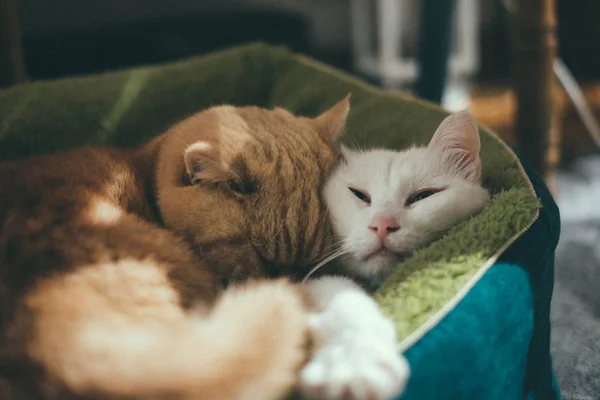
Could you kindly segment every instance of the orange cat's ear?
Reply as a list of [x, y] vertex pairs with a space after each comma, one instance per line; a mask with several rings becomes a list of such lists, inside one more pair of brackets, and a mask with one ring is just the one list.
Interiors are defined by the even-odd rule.
[[314, 121], [320, 133], [329, 140], [336, 141], [343, 131], [350, 109], [350, 93], [345, 98], [326, 111], [314, 119]]
[[437, 148], [446, 156], [445, 159], [449, 162], [469, 179], [477, 181], [481, 178], [481, 163], [479, 154], [480, 148], [480, 140], [477, 123], [474, 118], [468, 110], [464, 110], [453, 114], [444, 119], [436, 131], [429, 144], [429, 148]]
[[202, 183], [213, 183], [225, 181], [230, 177], [227, 169], [223, 164], [221, 160], [219, 149], [210, 143], [205, 141], [199, 141], [189, 146], [185, 151], [184, 156], [184, 160], [186, 171], [190, 179], [190, 182], [194, 185]]

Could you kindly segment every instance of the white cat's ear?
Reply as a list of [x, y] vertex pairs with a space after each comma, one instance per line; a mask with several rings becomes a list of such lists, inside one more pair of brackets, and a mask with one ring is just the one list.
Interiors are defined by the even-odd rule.
[[444, 161], [450, 164], [449, 167], [457, 169], [467, 179], [478, 182], [481, 178], [481, 162], [479, 154], [480, 148], [480, 140], [477, 123], [473, 116], [467, 109], [453, 114], [445, 118], [436, 131], [429, 143], [429, 147], [438, 149], [444, 155]]
[[187, 147], [184, 153], [184, 162], [187, 174], [190, 180], [191, 184], [210, 183], [221, 182], [231, 178], [227, 168], [222, 164], [219, 149], [212, 144], [206, 141], [199, 141]]
[[329, 140], [333, 141], [337, 141], [344, 128], [350, 109], [350, 93], [345, 98], [321, 114], [313, 120], [316, 127], [320, 134]]

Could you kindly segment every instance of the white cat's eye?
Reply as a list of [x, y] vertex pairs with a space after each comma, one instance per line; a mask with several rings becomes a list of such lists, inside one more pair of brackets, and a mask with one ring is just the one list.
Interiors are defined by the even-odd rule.
[[431, 196], [436, 193], [441, 191], [445, 189], [441, 188], [429, 188], [414, 193], [408, 198], [406, 203], [407, 205], [411, 205], [424, 199]]
[[368, 193], [367, 193], [351, 187], [348, 187], [349, 190], [359, 199], [369, 205], [371, 204], [371, 199]]

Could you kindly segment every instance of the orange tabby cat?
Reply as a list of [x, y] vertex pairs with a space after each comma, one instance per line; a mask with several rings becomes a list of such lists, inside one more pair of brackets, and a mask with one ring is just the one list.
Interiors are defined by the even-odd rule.
[[315, 119], [294, 116], [283, 109], [267, 110], [251, 107], [216, 106], [184, 120], [139, 150], [131, 152], [109, 148], [85, 148], [17, 161], [0, 163], [0, 327], [2, 331], [0, 366], [0, 396], [4, 399], [126, 398], [161, 399], [275, 399], [289, 390], [303, 361], [307, 327], [305, 294], [285, 280], [258, 281], [226, 287], [231, 283], [252, 278], [303, 275], [330, 243], [331, 233], [320, 189], [337, 157], [336, 141], [349, 111], [348, 97]]

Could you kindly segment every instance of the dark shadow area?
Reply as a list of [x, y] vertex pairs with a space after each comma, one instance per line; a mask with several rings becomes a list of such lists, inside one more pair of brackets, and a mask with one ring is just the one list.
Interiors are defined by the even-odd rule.
[[230, 46], [258, 41], [279, 45], [284, 45], [297, 52], [310, 53], [307, 29], [307, 22], [302, 16], [291, 13], [262, 11], [245, 11], [237, 13], [228, 12], [205, 13], [177, 18], [159, 19], [148, 22], [138, 22], [92, 29], [83, 29], [25, 35], [23, 40], [27, 71], [31, 79], [45, 79], [100, 72], [142, 65], [166, 62], [203, 54]]

